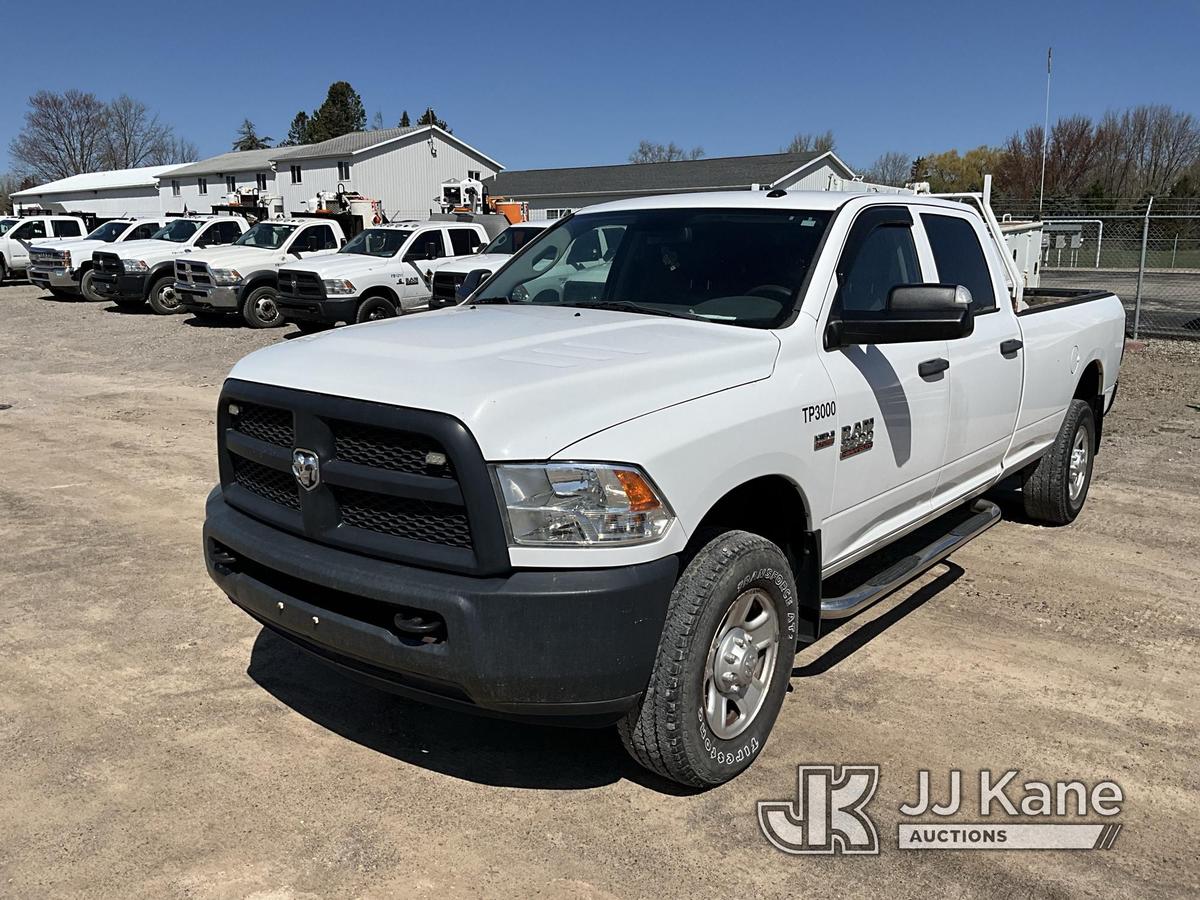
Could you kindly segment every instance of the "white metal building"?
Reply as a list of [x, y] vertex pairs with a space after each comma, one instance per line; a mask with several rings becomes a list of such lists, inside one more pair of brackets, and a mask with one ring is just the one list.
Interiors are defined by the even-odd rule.
[[180, 167], [160, 178], [157, 189], [160, 204], [158, 212], [164, 213], [181, 212], [186, 208], [189, 212], [209, 212], [212, 206], [225, 204], [227, 195], [239, 190], [257, 188], [260, 194], [275, 197], [280, 196], [276, 184], [276, 160], [299, 148], [270, 148], [261, 150], [230, 152]]
[[161, 212], [160, 202], [159, 179], [181, 167], [174, 165], [144, 167], [82, 174], [55, 181], [14, 193], [11, 197], [15, 213], [30, 212], [40, 209], [55, 213], [89, 213], [101, 218], [112, 218], [126, 216], [155, 216]]

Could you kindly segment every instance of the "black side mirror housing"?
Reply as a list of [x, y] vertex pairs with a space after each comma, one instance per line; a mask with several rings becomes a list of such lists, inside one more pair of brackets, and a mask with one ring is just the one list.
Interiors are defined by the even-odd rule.
[[825, 341], [827, 349], [850, 345], [918, 342], [933, 340], [955, 340], [969, 336], [973, 331], [972, 297], [968, 289], [959, 285], [924, 284], [920, 285], [897, 285], [889, 291], [886, 311], [845, 314], [840, 320], [831, 320], [826, 330]]
[[456, 300], [461, 301], [466, 299], [471, 294], [490, 276], [491, 272], [485, 268], [471, 270], [460, 285], [456, 288], [455, 292]]

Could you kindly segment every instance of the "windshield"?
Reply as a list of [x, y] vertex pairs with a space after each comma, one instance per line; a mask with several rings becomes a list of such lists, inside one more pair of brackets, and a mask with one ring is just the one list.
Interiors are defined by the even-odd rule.
[[237, 245], [269, 249], [279, 249], [298, 226], [263, 222], [259, 222], [233, 243]]
[[131, 223], [122, 221], [111, 221], [99, 226], [93, 231], [87, 235], [87, 239], [102, 241], [108, 243], [114, 242], [130, 227]]
[[0, 235], [2, 235], [8, 231], [19, 220], [13, 219], [0, 219]]
[[152, 235], [152, 239], [181, 243], [187, 241], [197, 230], [201, 223], [197, 221], [179, 219], [172, 222]]
[[665, 315], [759, 328], [777, 327], [790, 316], [831, 214], [825, 211], [719, 209], [654, 209], [577, 215], [546, 231], [481, 289], [479, 301], [610, 308], [653, 315]]
[[514, 254], [544, 230], [544, 226], [510, 226], [479, 252], [485, 254]]
[[346, 244], [339, 252], [387, 258], [396, 255], [409, 237], [413, 234], [413, 230], [385, 229], [368, 229], [361, 232]]

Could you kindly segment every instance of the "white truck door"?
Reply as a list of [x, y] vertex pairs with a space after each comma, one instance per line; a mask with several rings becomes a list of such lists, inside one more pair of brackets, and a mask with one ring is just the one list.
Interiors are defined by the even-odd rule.
[[21, 269], [27, 268], [29, 264], [29, 249], [31, 242], [47, 238], [47, 220], [42, 218], [34, 218], [23, 222], [10, 231], [10, 252], [13, 254], [9, 263], [10, 268]]
[[1008, 293], [995, 252], [995, 246], [977, 216], [942, 209], [920, 211], [920, 219], [930, 246], [938, 283], [962, 285], [971, 291], [975, 331], [968, 337], [949, 342], [950, 419], [955, 425], [948, 431], [945, 460], [933, 501], [935, 508], [950, 502], [997, 475], [1013, 434], [1021, 396], [1024, 370], [1020, 329], [1008, 299]]
[[397, 287], [397, 291], [402, 291], [401, 299], [405, 310], [427, 305], [431, 297], [431, 280], [425, 273], [434, 261], [450, 256], [448, 243], [443, 228], [432, 228], [418, 232], [410, 241], [409, 245], [404, 252], [402, 271]]
[[[868, 550], [875, 542], [928, 513], [944, 455], [948, 426], [949, 395], [948, 372], [938, 368], [948, 360], [948, 341], [936, 340], [904, 343], [817, 348], [834, 386], [837, 409], [827, 431], [816, 435], [813, 452], [836, 454], [835, 480], [830, 508], [822, 526], [823, 562], [827, 566]], [[859, 213], [851, 227], [830, 285], [825, 318], [819, 321], [818, 341], [829, 322], [856, 311], [885, 312], [890, 289], [898, 285], [928, 283], [931, 260], [907, 206], [869, 206]]]

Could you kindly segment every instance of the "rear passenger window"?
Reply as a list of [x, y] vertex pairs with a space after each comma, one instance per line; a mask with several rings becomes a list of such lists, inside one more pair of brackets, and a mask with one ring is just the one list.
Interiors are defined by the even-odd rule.
[[466, 255], [476, 252], [481, 246], [480, 238], [474, 229], [462, 228], [450, 228], [449, 232], [454, 256]]
[[216, 244], [228, 244], [233, 242], [242, 234], [236, 222], [230, 221], [224, 221], [217, 223], [211, 227], [206, 237], [206, 243], [211, 245]]
[[847, 261], [848, 266], [840, 275], [841, 282], [836, 306], [844, 313], [882, 312], [886, 309], [889, 292], [895, 286], [923, 283], [910, 227], [898, 224], [887, 224], [875, 227], [863, 238], [852, 261]]
[[78, 222], [67, 220], [55, 220], [52, 224], [54, 235], [57, 237], [79, 237], [82, 233]]
[[158, 223], [144, 223], [133, 229], [125, 240], [139, 240], [151, 238], [162, 226]]
[[331, 228], [327, 225], [319, 225], [321, 226], [309, 227], [300, 237], [296, 246], [303, 252], [315, 252], [325, 250], [337, 249], [337, 243]]
[[997, 308], [993, 281], [990, 270], [974, 228], [968, 220], [958, 217], [922, 213], [921, 217], [929, 240], [940, 283], [965, 286], [972, 294], [972, 310], [976, 313], [993, 311]]

